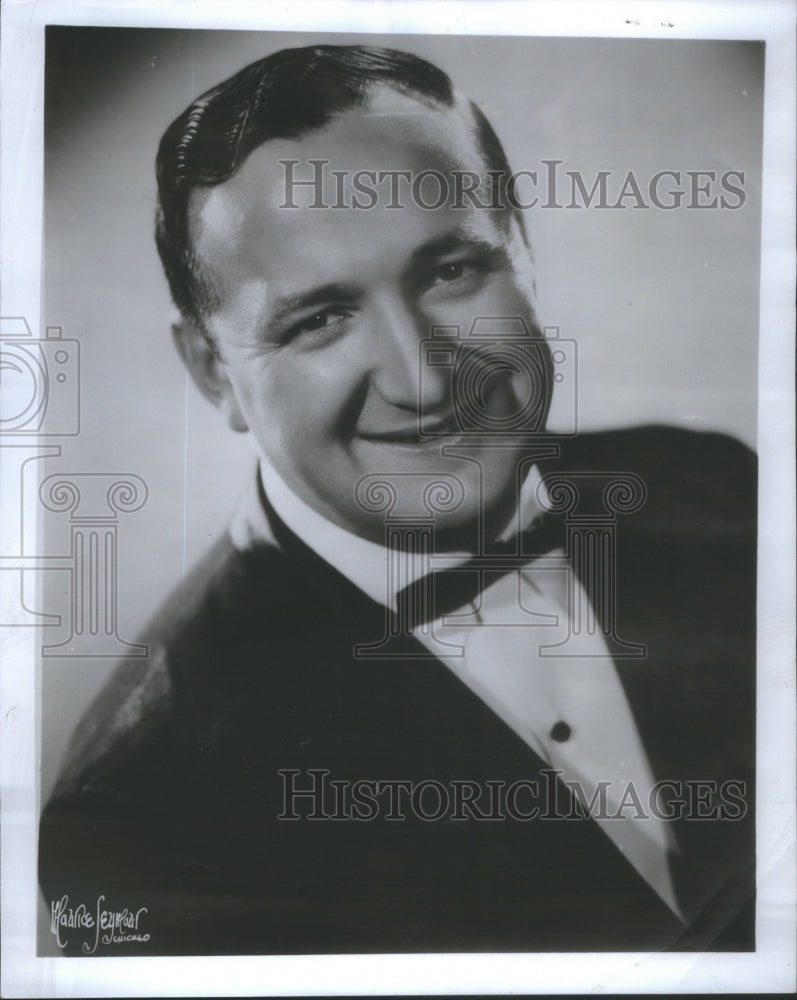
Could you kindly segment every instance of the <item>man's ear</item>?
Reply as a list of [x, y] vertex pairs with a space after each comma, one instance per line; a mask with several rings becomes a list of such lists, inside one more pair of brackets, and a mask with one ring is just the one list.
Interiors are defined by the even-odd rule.
[[234, 389], [229, 379], [227, 368], [218, 351], [196, 322], [181, 316], [172, 323], [171, 330], [175, 345], [194, 382], [204, 397], [216, 406], [224, 415], [230, 428], [238, 432], [245, 432], [249, 429], [241, 411]]

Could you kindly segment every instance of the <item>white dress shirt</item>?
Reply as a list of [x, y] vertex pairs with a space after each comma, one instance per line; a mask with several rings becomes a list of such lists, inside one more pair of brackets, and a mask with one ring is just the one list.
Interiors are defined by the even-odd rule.
[[[570, 582], [566, 556], [560, 549], [500, 577], [459, 610], [413, 632], [468, 687], [573, 788], [575, 783], [588, 804], [602, 783], [608, 808], [596, 821], [633, 866], [681, 920], [669, 867], [668, 851], [678, 850], [669, 823], [652, 814], [648, 806], [654, 779], [624, 691], [600, 630], [582, 630], [572, 656], [552, 657], [548, 648], [563, 640], [571, 629], [569, 587], [578, 601], [588, 601], [579, 583]], [[396, 611], [396, 594], [390, 581], [388, 549], [353, 534], [327, 520], [294, 494], [264, 458], [259, 465], [263, 486], [276, 513], [299, 538], [373, 600]], [[234, 545], [243, 550], [259, 539], [275, 542], [254, 483], [229, 528]], [[533, 467], [521, 491], [521, 505], [503, 535], [509, 538], [520, 528], [527, 528], [542, 511], [537, 497], [546, 498], [537, 469]], [[412, 555], [404, 561], [403, 584], [412, 583], [428, 571], [428, 560]], [[471, 554], [462, 553], [434, 559], [435, 569], [463, 564]], [[441, 655], [441, 641], [452, 645], [454, 655]]]

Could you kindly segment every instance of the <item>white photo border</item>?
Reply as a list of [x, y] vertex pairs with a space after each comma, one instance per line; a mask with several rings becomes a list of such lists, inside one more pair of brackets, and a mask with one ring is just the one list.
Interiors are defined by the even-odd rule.
[[[600, 3], [536, 0], [402, 2], [398, 0], [349, 0], [269, 6], [243, 0], [141, 3], [134, 0], [95, 3], [64, 0], [11, 0], [2, 9], [2, 215], [1, 242], [2, 316], [24, 316], [33, 330], [41, 328], [44, 29], [47, 24], [180, 28], [363, 32], [765, 40], [766, 48], [762, 226], [758, 441], [760, 462], [758, 743], [758, 947], [754, 954], [515, 954], [207, 957], [201, 958], [38, 958], [36, 952], [39, 689], [32, 629], [2, 636], [4, 649], [0, 710], [2, 814], [2, 995], [7, 997], [399, 994], [787, 992], [795, 989], [795, 884], [794, 487], [794, 315], [795, 11], [790, 1]], [[19, 517], [19, 511], [3, 509], [2, 519]]]

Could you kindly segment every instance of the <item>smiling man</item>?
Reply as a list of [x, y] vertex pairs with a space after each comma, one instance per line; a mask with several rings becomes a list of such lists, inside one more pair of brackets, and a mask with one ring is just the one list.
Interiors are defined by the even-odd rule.
[[235, 431], [250, 433], [259, 461], [250, 493], [226, 535], [176, 593], [144, 636], [153, 651], [146, 665], [125, 661], [80, 728], [62, 777], [42, 820], [41, 877], [46, 898], [135, 910], [149, 939], [107, 941], [105, 953], [226, 953], [753, 948], [754, 462], [746, 449], [727, 438], [652, 427], [562, 440], [543, 432], [559, 351], [542, 336], [535, 313], [532, 259], [501, 144], [477, 108], [454, 92], [446, 74], [414, 56], [376, 48], [318, 46], [272, 54], [199, 98], [165, 133], [158, 156], [158, 247], [180, 317], [172, 331], [188, 371]]
[[[225, 183], [193, 189], [187, 209], [191, 248], [211, 289], [213, 306], [198, 313], [195, 303], [177, 332], [181, 350], [201, 389], [223, 408], [235, 430], [248, 429], [286, 485], [308, 505], [344, 529], [383, 541], [383, 521], [352, 502], [353, 485], [369, 472], [439, 472], [446, 430], [456, 433], [450, 369], [429, 367], [419, 379], [419, 344], [437, 326], [469, 331], [478, 317], [523, 317], [534, 330], [532, 263], [518, 215], [458, 201], [453, 179], [445, 202], [431, 210], [409, 197], [405, 205], [391, 180], [487, 169], [474, 110], [448, 96], [444, 79], [424, 72], [413, 59], [394, 57], [395, 71], [403, 70], [408, 80], [394, 85], [376, 59], [363, 53], [346, 58], [329, 50], [321, 74], [359, 71], [368, 97], [323, 93], [332, 122], [313, 128], [322, 113], [314, 102], [312, 122], [292, 124], [290, 138], [275, 137], [253, 149]], [[521, 442], [507, 452], [488, 439], [470, 458], [441, 464], [470, 480], [456, 520], [465, 524], [511, 499]], [[510, 415], [518, 409], [515, 386], [507, 371], [492, 379], [483, 407], [486, 416]], [[355, 179], [364, 169], [383, 182], [374, 204], [358, 211]], [[170, 216], [167, 199], [159, 229], [162, 250], [169, 262]], [[482, 467], [483, 496], [473, 476], [474, 461]], [[324, 164], [323, 175], [314, 175], [313, 164]], [[300, 169], [314, 177], [299, 180]]]

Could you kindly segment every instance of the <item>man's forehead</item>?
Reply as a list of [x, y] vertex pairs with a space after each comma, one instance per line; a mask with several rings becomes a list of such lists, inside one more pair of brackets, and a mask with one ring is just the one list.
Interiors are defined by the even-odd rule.
[[413, 207], [397, 212], [368, 212], [344, 211], [319, 214], [308, 211], [291, 212], [276, 210], [254, 211], [240, 220], [238, 233], [227, 238], [213, 224], [205, 224], [197, 246], [199, 258], [210, 270], [209, 275], [220, 292], [239, 294], [245, 285], [257, 284], [268, 290], [272, 305], [281, 296], [291, 296], [320, 285], [336, 283], [354, 288], [376, 287], [385, 282], [405, 280], [416, 269], [448, 254], [471, 252], [486, 255], [502, 253], [502, 246], [515, 259], [494, 214], [483, 211], [457, 212], [445, 210], [428, 214]]
[[[296, 138], [272, 138], [257, 146], [231, 178], [218, 186], [197, 190], [192, 194], [190, 218], [198, 223], [200, 215], [220, 225], [223, 220], [216, 215], [221, 205], [231, 228], [236, 229], [254, 197], [277, 207], [294, 204], [317, 211], [320, 201], [325, 206], [352, 202], [340, 194], [357, 183], [381, 184], [380, 199], [391, 200], [393, 176], [403, 172], [400, 183], [410, 188], [414, 179], [426, 171], [441, 171], [447, 177], [462, 171], [486, 177], [487, 168], [468, 106], [459, 101], [449, 108], [380, 85], [362, 104], [340, 113], [323, 126]], [[324, 185], [321, 197], [316, 197], [316, 183]], [[421, 195], [429, 199], [430, 186]]]
[[[444, 108], [381, 88], [366, 103], [335, 118], [332, 122], [298, 139], [270, 139], [255, 149], [233, 177], [216, 187], [197, 191], [191, 208], [191, 240], [200, 260], [224, 282], [223, 272], [245, 278], [257, 274], [284, 277], [288, 266], [336, 279], [343, 265], [369, 267], [371, 252], [389, 241], [396, 267], [422, 243], [454, 229], [482, 239], [498, 237], [502, 212], [464, 204], [458, 209], [451, 207], [457, 193], [450, 181], [454, 171], [483, 175], [486, 170], [468, 110]], [[440, 192], [430, 173], [437, 172], [449, 189], [445, 203], [430, 211], [416, 202]], [[374, 195], [363, 196], [364, 173]], [[338, 260], [333, 268], [330, 253]]]

